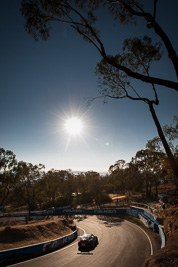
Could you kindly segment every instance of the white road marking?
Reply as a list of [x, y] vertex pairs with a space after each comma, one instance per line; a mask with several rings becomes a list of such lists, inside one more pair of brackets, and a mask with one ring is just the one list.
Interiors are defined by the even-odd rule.
[[[146, 236], [150, 244], [151, 255], [153, 255], [153, 248], [152, 243], [148, 235], [142, 228], [135, 224], [130, 222], [130, 221], [125, 220], [127, 223], [132, 225], [136, 227], [142, 231]], [[57, 253], [66, 249], [76, 244], [79, 241], [77, 241], [73, 243], [64, 247], [65, 248], [58, 249], [55, 251], [48, 254], [47, 254], [40, 256], [40, 258], [43, 257], [49, 256], [49, 254], [52, 254]], [[26, 260], [26, 261], [11, 265], [8, 266], [20, 266], [22, 263], [27, 262], [33, 262], [31, 261], [38, 259], [36, 258], [32, 258], [34, 259]], [[86, 233], [86, 232], [83, 228], [79, 227], [76, 228], [80, 228], [84, 233], [85, 235]]]
[[129, 221], [125, 220], [126, 221], [130, 224], [131, 224], [140, 229], [146, 236], [149, 241], [150, 245], [151, 255], [153, 255], [153, 248], [151, 240], [148, 235], [142, 228], [135, 224]]
[[[39, 257], [40, 258], [45, 257], [50, 255], [48, 254], [52, 255], [50, 254], [54, 254], [58, 252], [66, 249], [76, 244], [78, 241], [74, 242], [71, 244], [64, 247], [60, 249], [57, 249], [56, 251], [48, 253]], [[32, 259], [24, 261], [23, 261], [19, 263], [11, 265], [8, 266], [19, 266], [24, 263], [29, 262], [30, 262], [37, 259], [37, 257]], [[86, 233], [86, 232], [83, 228], [79, 227], [76, 228], [80, 228], [84, 233], [85, 235]]]

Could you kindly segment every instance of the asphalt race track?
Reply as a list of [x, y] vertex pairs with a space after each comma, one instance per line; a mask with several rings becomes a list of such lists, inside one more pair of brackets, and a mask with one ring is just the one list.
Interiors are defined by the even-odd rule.
[[80, 234], [83, 234], [83, 230], [87, 233], [92, 233], [98, 236], [99, 245], [96, 248], [88, 253], [80, 252], [78, 250], [78, 246], [77, 241], [62, 249], [46, 255], [28, 261], [15, 264], [12, 266], [27, 267], [63, 267], [61, 266], [70, 267], [108, 267], [143, 267], [146, 259], [156, 250], [160, 249], [160, 243], [159, 236], [153, 232], [149, 233], [150, 238], [138, 227], [131, 223], [118, 218], [102, 216], [88, 216], [87, 218], [80, 220], [76, 220], [76, 224], [79, 229]]

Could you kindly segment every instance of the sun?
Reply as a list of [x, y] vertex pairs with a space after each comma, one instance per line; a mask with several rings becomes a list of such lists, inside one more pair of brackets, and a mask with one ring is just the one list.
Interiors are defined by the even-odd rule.
[[70, 135], [79, 135], [81, 133], [83, 126], [81, 119], [80, 119], [76, 117], [74, 117], [67, 119], [67, 120], [65, 124], [65, 128], [66, 132]]

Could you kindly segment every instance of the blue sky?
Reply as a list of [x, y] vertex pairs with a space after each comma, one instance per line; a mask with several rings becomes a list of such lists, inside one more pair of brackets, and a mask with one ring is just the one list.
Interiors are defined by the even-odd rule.
[[[91, 107], [87, 107], [85, 98], [98, 96], [97, 78], [94, 73], [96, 63], [102, 59], [95, 48], [86, 43], [69, 27], [62, 24], [55, 24], [50, 38], [46, 41], [36, 41], [24, 31], [24, 19], [19, 12], [20, 0], [6, 0], [0, 2], [0, 30], [1, 34], [0, 51], [0, 85], [1, 99], [0, 112], [1, 116], [0, 133], [0, 147], [11, 150], [16, 154], [17, 159], [34, 164], [42, 163], [46, 166], [46, 170], [53, 168], [57, 170], [72, 169], [72, 171], [86, 171], [93, 170], [99, 172], [108, 171], [110, 165], [114, 164], [117, 160], [124, 159], [128, 163], [138, 150], [144, 149], [147, 141], [158, 135], [147, 105], [127, 100], [111, 100], [104, 106], [101, 100], [94, 101]], [[105, 12], [100, 12], [99, 21], [101, 28], [101, 37], [106, 46], [106, 50], [108, 54], [119, 52], [124, 38], [148, 34], [158, 40], [152, 30], [147, 29], [144, 21], [140, 21], [137, 27], [118, 26], [117, 22], [111, 21], [109, 16]], [[178, 39], [177, 33], [178, 21], [177, 17], [178, 5], [177, 1], [158, 0], [158, 7], [157, 20], [168, 35], [177, 51]], [[160, 105], [155, 109], [162, 125], [171, 123], [174, 115], [178, 115], [177, 101], [178, 97], [177, 93], [172, 90], [162, 87], [157, 87], [160, 101]], [[176, 81], [175, 74], [166, 52], [161, 62], [154, 65], [151, 74], [155, 76]], [[69, 137], [64, 128], [65, 121], [72, 116], [80, 117], [84, 125], [81, 135]], [[136, 83], [139, 88], [146, 91], [147, 85]]]

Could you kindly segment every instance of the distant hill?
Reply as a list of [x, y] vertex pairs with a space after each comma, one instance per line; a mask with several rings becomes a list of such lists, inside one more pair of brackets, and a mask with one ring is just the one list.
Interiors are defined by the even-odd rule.
[[[74, 174], [77, 175], [81, 173], [86, 173], [88, 171], [70, 171]], [[98, 172], [101, 176], [104, 176], [110, 173], [106, 172]]]

